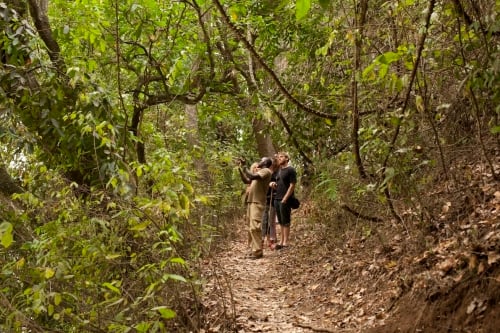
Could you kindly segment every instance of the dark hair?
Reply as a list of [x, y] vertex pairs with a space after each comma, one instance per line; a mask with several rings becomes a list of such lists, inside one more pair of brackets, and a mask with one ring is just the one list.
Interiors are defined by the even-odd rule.
[[264, 167], [265, 168], [269, 168], [272, 164], [272, 160], [270, 158], [266, 157], [265, 157], [260, 161], [259, 166], [260, 168]]

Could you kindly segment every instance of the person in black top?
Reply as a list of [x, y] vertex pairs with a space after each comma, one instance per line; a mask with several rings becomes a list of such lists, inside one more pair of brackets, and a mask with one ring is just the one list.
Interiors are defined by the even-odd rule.
[[[262, 242], [264, 243], [267, 238], [269, 248], [272, 250], [275, 248], [276, 238], [276, 225], [275, 227], [276, 212], [274, 208], [273, 202], [276, 195], [276, 188], [270, 185], [268, 189], [266, 205], [264, 210], [264, 214], [262, 220]], [[277, 158], [272, 158], [272, 164], [270, 168], [273, 173], [271, 177], [271, 183], [276, 183], [277, 174], [279, 167]]]
[[279, 169], [276, 182], [271, 184], [276, 190], [276, 195], [274, 201], [274, 205], [281, 231], [281, 236], [279, 244], [276, 245], [276, 249], [281, 249], [287, 247], [289, 239], [291, 219], [291, 211], [292, 209], [288, 203], [289, 198], [293, 197], [297, 179], [296, 169], [289, 165], [289, 155], [283, 151], [278, 154], [278, 159]]

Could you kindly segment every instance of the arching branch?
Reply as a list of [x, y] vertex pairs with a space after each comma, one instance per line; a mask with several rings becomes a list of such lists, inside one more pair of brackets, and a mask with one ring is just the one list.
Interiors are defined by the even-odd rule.
[[305, 105], [292, 96], [290, 92], [285, 88], [276, 74], [266, 63], [260, 56], [255, 49], [251, 43], [246, 39], [244, 35], [231, 21], [221, 4], [219, 0], [213, 0], [214, 5], [216, 6], [220, 13], [224, 21], [233, 32], [236, 36], [239, 41], [243, 43], [245, 47], [259, 63], [262, 67], [271, 77], [279, 89], [286, 97], [289, 100], [300, 109], [320, 117], [329, 119], [333, 120], [337, 120], [338, 116], [336, 115], [328, 114], [311, 108]]
[[378, 217], [365, 215], [357, 211], [350, 207], [346, 204], [343, 204], [342, 203], [341, 208], [345, 210], [356, 217], [359, 218], [373, 222], [383, 222], [383, 219], [382, 219]]

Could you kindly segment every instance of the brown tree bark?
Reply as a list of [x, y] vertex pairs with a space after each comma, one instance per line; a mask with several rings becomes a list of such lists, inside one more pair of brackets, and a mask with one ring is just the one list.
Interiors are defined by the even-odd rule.
[[15, 193], [21, 193], [25, 191], [15, 182], [15, 181], [7, 171], [6, 167], [5, 166], [0, 164], [0, 192], [5, 195], [9, 196]]
[[353, 152], [356, 164], [360, 177], [366, 178], [366, 173], [362, 161], [360, 153], [360, 146], [358, 133], [360, 125], [359, 126], [360, 119], [359, 112], [358, 89], [358, 85], [357, 76], [360, 71], [361, 65], [361, 50], [363, 37], [363, 33], [368, 5], [368, 0], [361, 0], [358, 13], [358, 6], [355, 7], [355, 25], [357, 32], [355, 39], [354, 67], [352, 81], [352, 99], [353, 103], [352, 120], [352, 131], [351, 135], [353, 146]]
[[58, 70], [60, 75], [66, 76], [66, 71], [65, 64], [63, 60], [60, 55], [60, 49], [59, 45], [53, 36], [48, 17], [47, 12], [48, 0], [29, 0], [29, 8], [31, 16], [34, 22], [36, 28], [39, 35], [42, 39], [47, 47], [49, 56], [52, 62]]

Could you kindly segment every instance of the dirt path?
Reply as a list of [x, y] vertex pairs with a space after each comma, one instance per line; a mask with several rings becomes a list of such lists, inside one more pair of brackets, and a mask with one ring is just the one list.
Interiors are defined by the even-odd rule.
[[[245, 254], [249, 251], [246, 242], [246, 233], [240, 231], [237, 237], [228, 242], [227, 247], [217, 259], [206, 263], [209, 268], [206, 273], [207, 283], [204, 304], [210, 308], [210, 329], [206, 332], [288, 332], [292, 333], [311, 332], [339, 332], [339, 330], [328, 329], [326, 324], [321, 320], [325, 313], [319, 309], [311, 309], [304, 305], [308, 303], [308, 286], [295, 276], [297, 267], [291, 261], [301, 245], [301, 239], [293, 236], [293, 245], [286, 249], [272, 251], [265, 247], [264, 257], [258, 260], [246, 259]], [[309, 268], [304, 267], [306, 275]]]
[[359, 221], [347, 227], [340, 217], [321, 223], [313, 221], [312, 208], [304, 206], [293, 212], [290, 249], [276, 251], [265, 250], [264, 258], [257, 260], [245, 259], [247, 235], [241, 220], [234, 223], [240, 230], [235, 231], [232, 239], [218, 242], [219, 251], [203, 263], [203, 301], [206, 329], [200, 333], [219, 332], [308, 332], [365, 333], [466, 332], [495, 333], [499, 328], [500, 272], [500, 193], [497, 182], [490, 173], [485, 176], [478, 170], [478, 178], [471, 186], [483, 195], [463, 221], [458, 221], [456, 216], [461, 210], [460, 200], [470, 198], [458, 192], [450, 194], [450, 200], [456, 207], [456, 212], [430, 231], [422, 230], [422, 221], [412, 225], [410, 234], [406, 224], [389, 221], [378, 223]]
[[[204, 273], [204, 283], [205, 330], [199, 333], [268, 332], [306, 333], [313, 332], [359, 333], [432, 332], [471, 332], [492, 333], [498, 331], [498, 306], [500, 273], [498, 249], [500, 242], [498, 222], [481, 233], [486, 235], [482, 243], [485, 248], [497, 249], [488, 253], [491, 266], [487, 272], [491, 277], [485, 279], [477, 272], [468, 272], [467, 265], [447, 272], [448, 278], [442, 271], [448, 262], [458, 262], [462, 252], [454, 251], [452, 245], [457, 244], [456, 235], [435, 244], [432, 251], [428, 251], [419, 256], [402, 255], [401, 233], [390, 234], [395, 228], [382, 231], [386, 237], [386, 251], [375, 236], [367, 240], [353, 236], [343, 244], [328, 247], [328, 232], [319, 224], [307, 224], [305, 219], [297, 218], [292, 223], [291, 245], [288, 249], [276, 251], [265, 250], [263, 258], [258, 260], [244, 259], [248, 249], [246, 243], [246, 233], [241, 230], [231, 239], [224, 243], [219, 255], [205, 262]], [[430, 260], [435, 260], [435, 264], [423, 267]], [[437, 295], [435, 300], [428, 300], [433, 295]], [[408, 279], [413, 286], [405, 285]]]

